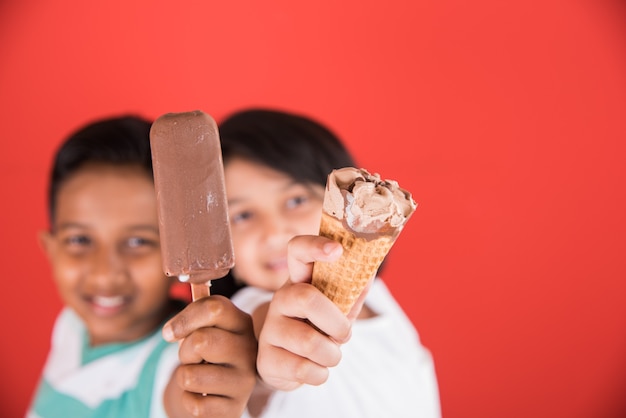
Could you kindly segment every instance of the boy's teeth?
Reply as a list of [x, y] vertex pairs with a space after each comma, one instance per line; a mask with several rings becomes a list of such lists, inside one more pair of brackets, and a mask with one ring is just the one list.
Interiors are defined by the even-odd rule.
[[104, 307], [113, 307], [118, 306], [122, 304], [124, 299], [122, 296], [108, 297], [99, 296], [95, 296], [94, 299], [94, 303]]

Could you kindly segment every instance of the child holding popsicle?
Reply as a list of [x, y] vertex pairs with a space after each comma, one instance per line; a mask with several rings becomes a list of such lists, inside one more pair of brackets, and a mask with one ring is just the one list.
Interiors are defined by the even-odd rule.
[[[210, 297], [204, 300], [201, 327], [183, 319], [199, 316], [198, 305], [186, 306], [171, 297], [171, 285], [175, 279], [164, 276], [162, 268], [155, 193], [153, 184], [149, 134], [151, 122], [139, 117], [129, 116], [95, 121], [74, 132], [61, 146], [55, 156], [49, 191], [50, 230], [41, 233], [40, 241], [48, 257], [59, 293], [65, 305], [58, 317], [53, 331], [51, 349], [27, 417], [183, 417], [205, 415], [213, 417], [239, 417], [244, 409], [255, 382], [256, 340], [252, 331], [251, 319], [224, 297]], [[190, 371], [201, 370], [205, 380], [200, 382], [187, 379]], [[164, 341], [161, 327], [174, 316], [163, 332], [168, 341], [181, 340], [181, 345]], [[193, 343], [206, 337], [215, 343], [198, 346]]]

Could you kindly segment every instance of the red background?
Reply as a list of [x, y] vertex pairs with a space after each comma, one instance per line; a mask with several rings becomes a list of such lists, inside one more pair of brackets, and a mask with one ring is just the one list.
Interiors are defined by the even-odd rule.
[[444, 418], [619, 417], [626, 416], [626, 227], [625, 158], [626, 144], [626, 11], [619, 2], [584, 0], [443, 0], [335, 1], [162, 1], [5, 0], [0, 3], [0, 181], [1, 188], [0, 251], [4, 284], [0, 297], [2, 387], [0, 409], [2, 417], [23, 416], [48, 348], [50, 328], [61, 305], [35, 235], [46, 226], [45, 187], [52, 152], [68, 132], [91, 118], [130, 111], [153, 117], [166, 112], [202, 109], [217, 118], [246, 105], [267, 105], [308, 113], [333, 127], [345, 140], [363, 166], [395, 180], [413, 192], [419, 206], [389, 258], [385, 279], [420, 331], [424, 344], [432, 350], [439, 379]]

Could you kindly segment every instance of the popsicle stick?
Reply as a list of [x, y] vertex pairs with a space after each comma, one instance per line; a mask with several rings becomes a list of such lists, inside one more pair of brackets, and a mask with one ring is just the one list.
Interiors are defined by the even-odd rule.
[[210, 293], [211, 281], [209, 281], [201, 284], [197, 284], [191, 283], [192, 300], [195, 301], [199, 299], [204, 298], [210, 296]]

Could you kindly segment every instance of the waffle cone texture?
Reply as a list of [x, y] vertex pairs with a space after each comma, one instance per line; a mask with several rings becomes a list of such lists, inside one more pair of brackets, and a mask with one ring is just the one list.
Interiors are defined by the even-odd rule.
[[336, 304], [345, 314], [349, 312], [369, 281], [376, 273], [382, 262], [392, 246], [395, 240], [392, 236], [384, 235], [372, 240], [358, 237], [352, 232], [346, 229], [339, 220], [323, 212], [319, 235], [341, 243], [343, 247], [343, 255], [334, 262], [315, 262], [312, 275], [312, 284]]

